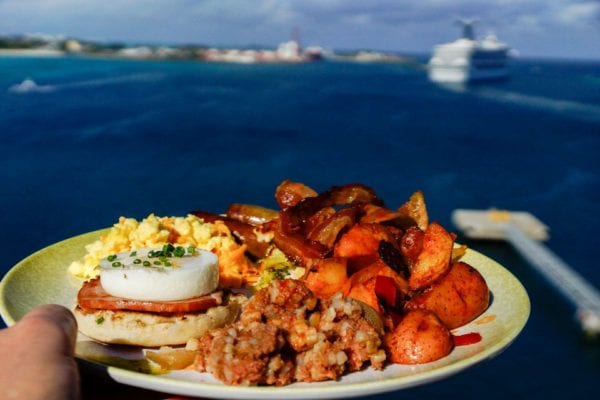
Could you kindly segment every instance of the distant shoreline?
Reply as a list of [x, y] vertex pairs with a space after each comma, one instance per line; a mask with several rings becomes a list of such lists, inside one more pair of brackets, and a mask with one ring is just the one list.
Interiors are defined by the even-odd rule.
[[194, 60], [208, 62], [219, 62], [243, 64], [291, 64], [311, 62], [324, 60], [345, 61], [367, 63], [395, 63], [410, 64], [415, 63], [412, 59], [392, 53], [367, 50], [361, 50], [351, 53], [337, 53], [326, 50], [318, 46], [301, 47], [299, 42], [294, 39], [280, 43], [275, 49], [227, 48], [218, 48], [199, 45], [170, 46], [139, 45], [135, 46], [119, 43], [105, 44], [61, 37], [4, 37], [0, 36], [0, 56], [17, 57], [55, 57], [70, 56], [101, 57], [134, 60]]
[[44, 57], [55, 57], [64, 56], [65, 52], [60, 50], [42, 49], [0, 49], [0, 56], [21, 56]]

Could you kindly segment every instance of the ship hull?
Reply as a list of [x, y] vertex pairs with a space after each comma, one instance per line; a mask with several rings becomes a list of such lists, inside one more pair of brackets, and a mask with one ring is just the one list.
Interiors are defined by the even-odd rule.
[[456, 82], [471, 82], [502, 79], [507, 77], [508, 72], [506, 67], [485, 68], [485, 69], [476, 68], [469, 66], [435, 65], [429, 65], [428, 71], [429, 75], [429, 79], [435, 82], [449, 83]]

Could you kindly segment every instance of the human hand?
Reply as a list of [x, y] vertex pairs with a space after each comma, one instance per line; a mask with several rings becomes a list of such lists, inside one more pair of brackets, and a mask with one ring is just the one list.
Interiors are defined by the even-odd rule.
[[65, 399], [79, 399], [80, 395], [78, 370], [74, 357], [74, 350], [77, 331], [77, 324], [70, 311], [62, 306], [54, 305], [44, 305], [36, 308], [23, 317], [17, 324], [7, 329], [0, 331], [0, 352], [2, 359], [0, 366], [0, 386], [4, 399], [54, 400]]

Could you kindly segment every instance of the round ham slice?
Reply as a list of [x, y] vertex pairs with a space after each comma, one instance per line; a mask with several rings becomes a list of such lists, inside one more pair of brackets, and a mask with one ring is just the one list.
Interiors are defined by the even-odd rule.
[[102, 288], [99, 277], [84, 283], [77, 296], [79, 306], [85, 310], [125, 310], [168, 314], [179, 313], [201, 312], [213, 307], [220, 305], [223, 301], [223, 292], [221, 291], [198, 297], [183, 300], [171, 301], [147, 301], [135, 300], [112, 296]]

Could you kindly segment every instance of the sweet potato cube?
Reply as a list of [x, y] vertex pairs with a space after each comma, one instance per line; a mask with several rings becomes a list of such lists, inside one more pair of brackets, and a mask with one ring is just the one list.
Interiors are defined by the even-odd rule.
[[328, 298], [338, 292], [346, 293], [348, 291], [349, 281], [347, 274], [347, 260], [342, 258], [330, 258], [317, 261], [316, 271], [310, 271], [305, 279], [306, 286], [319, 297], [324, 298]]

